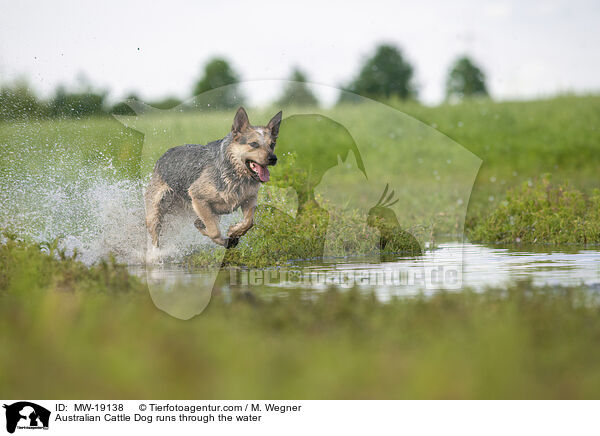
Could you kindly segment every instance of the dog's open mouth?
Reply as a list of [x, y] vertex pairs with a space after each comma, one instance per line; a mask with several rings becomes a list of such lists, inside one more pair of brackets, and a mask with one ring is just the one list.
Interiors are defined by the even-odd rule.
[[262, 182], [268, 182], [270, 178], [270, 173], [266, 166], [263, 166], [251, 160], [247, 160], [246, 165], [250, 172], [253, 178]]

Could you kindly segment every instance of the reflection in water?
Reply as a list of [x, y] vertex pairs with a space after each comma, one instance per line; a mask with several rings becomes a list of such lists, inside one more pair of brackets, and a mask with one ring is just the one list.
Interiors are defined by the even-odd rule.
[[150, 268], [144, 271], [140, 269], [136, 272], [145, 273], [151, 298], [156, 307], [180, 319], [189, 319], [201, 313], [206, 307], [210, 301], [215, 276], [219, 272], [215, 268], [198, 272], [193, 272], [172, 268]]
[[[365, 258], [324, 259], [317, 262], [294, 262], [285, 267], [259, 270], [252, 270], [236, 268], [222, 270], [215, 284], [215, 290], [227, 293], [234, 289], [242, 291], [255, 291], [269, 289], [273, 291], [284, 288], [299, 288], [324, 289], [331, 285], [343, 288], [355, 285], [367, 292], [374, 291], [383, 300], [395, 295], [412, 295], [428, 288], [428, 281], [451, 281], [457, 278], [444, 273], [455, 270], [464, 261], [462, 278], [463, 286], [481, 290], [487, 287], [499, 286], [519, 280], [530, 279], [534, 285], [554, 284], [567, 285], [585, 284], [590, 285], [600, 284], [600, 251], [588, 249], [573, 249], [569, 251], [554, 251], [537, 248], [533, 251], [505, 248], [487, 247], [482, 245], [448, 243], [417, 257], [398, 257], [392, 262], [380, 262], [379, 257]], [[143, 267], [131, 267], [131, 271], [142, 276], [148, 272], [148, 277], [154, 279], [154, 287], [159, 286], [165, 291], [160, 296], [165, 300], [162, 304], [177, 304], [177, 299], [171, 300], [174, 291], [198, 292], [206, 287], [205, 281], [214, 276], [214, 272], [195, 271], [176, 266], [149, 267], [148, 271]], [[189, 308], [191, 315], [196, 308]]]

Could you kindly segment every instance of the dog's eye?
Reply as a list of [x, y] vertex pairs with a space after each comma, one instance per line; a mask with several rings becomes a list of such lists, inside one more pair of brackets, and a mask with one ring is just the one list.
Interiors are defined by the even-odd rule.
[[258, 148], [260, 145], [259, 143], [255, 142], [251, 142], [249, 145], [254, 148]]

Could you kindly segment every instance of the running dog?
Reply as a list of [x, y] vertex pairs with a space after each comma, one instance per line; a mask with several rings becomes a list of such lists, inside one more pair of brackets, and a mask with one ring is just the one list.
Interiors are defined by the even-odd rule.
[[[276, 164], [277, 160], [274, 150], [282, 117], [281, 111], [274, 116], [266, 126], [251, 126], [245, 108], [240, 107], [235, 115], [230, 133], [225, 138], [202, 145], [189, 144], [171, 148], [158, 159], [145, 194], [146, 216], [146, 224], [154, 246], [158, 247], [162, 221], [166, 213], [182, 206], [191, 205], [197, 216], [194, 224], [199, 231], [216, 243], [227, 248], [235, 247], [241, 237], [252, 227], [258, 191], [261, 184], [269, 181], [270, 177], [268, 166]], [[218, 226], [220, 215], [229, 214], [241, 207], [244, 220], [228, 228], [227, 237], [223, 237]]]

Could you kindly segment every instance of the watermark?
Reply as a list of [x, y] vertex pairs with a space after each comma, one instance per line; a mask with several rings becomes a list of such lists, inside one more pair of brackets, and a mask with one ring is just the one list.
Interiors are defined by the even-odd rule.
[[[368, 255], [378, 259], [379, 266], [372, 271], [335, 271], [320, 274], [293, 268], [274, 273], [272, 270], [243, 270], [229, 280], [252, 287], [277, 282], [281, 286], [395, 286], [427, 289], [459, 289], [462, 283], [462, 254], [458, 252], [450, 263], [430, 255], [427, 262], [415, 268], [415, 261], [403, 260], [396, 255], [422, 257], [427, 250], [434, 250], [436, 237], [449, 235], [460, 245], [471, 191], [482, 160], [434, 128], [390, 106], [345, 91], [303, 82], [300, 87], [317, 94], [339, 92], [341, 104], [334, 106], [260, 108], [244, 104], [240, 95], [258, 95], [266, 89], [279, 89], [291, 83], [283, 80], [244, 82], [211, 90], [169, 110], [159, 110], [137, 101], [128, 102], [136, 116], [117, 116], [127, 126], [145, 134], [140, 173], [149, 180], [146, 191], [147, 266], [170, 261], [173, 252], [206, 252], [211, 263], [197, 283], [174, 287], [170, 276], [148, 273], [148, 286], [155, 305], [175, 317], [186, 320], [202, 312], [210, 301], [212, 289], [222, 269], [220, 265], [231, 265], [229, 251], [244, 247], [245, 256], [259, 256], [261, 261], [244, 263], [244, 256], [236, 256], [234, 264], [243, 267], [289, 259], [289, 251], [303, 259], [346, 258]], [[232, 192], [245, 196], [244, 176], [257, 180], [256, 213], [246, 198], [233, 199]], [[176, 223], [169, 215], [176, 203], [188, 203], [189, 216]], [[171, 148], [188, 143], [187, 149], [171, 152], [175, 159], [156, 162]], [[262, 231], [263, 241], [272, 239], [272, 243], [253, 246], [252, 237]], [[227, 197], [231, 203], [210, 209], [217, 199]], [[227, 186], [219, 181], [219, 171], [227, 171]], [[190, 167], [189, 162], [202, 162], [201, 167]], [[403, 262], [413, 262], [412, 268], [403, 268]], [[283, 111], [280, 124], [272, 122]], [[178, 192], [181, 201], [170, 200]], [[237, 176], [231, 168], [239, 168]]]
[[6, 420], [6, 431], [11, 434], [15, 432], [15, 430], [38, 430], [42, 429], [46, 430], [49, 428], [49, 424], [51, 412], [47, 409], [35, 403], [26, 401], [20, 401], [10, 404], [11, 405], [4, 404]]
[[308, 269], [278, 269], [274, 270], [258, 269], [244, 269], [230, 268], [229, 285], [250, 287], [255, 286], [267, 286], [272, 285], [288, 287], [304, 287], [317, 288], [331, 286], [344, 288], [361, 287], [414, 287], [422, 289], [456, 289], [462, 282], [462, 270], [454, 266], [445, 266], [440, 265], [420, 268], [398, 268], [383, 270], [366, 269], [362, 270], [342, 270], [312, 271]]

